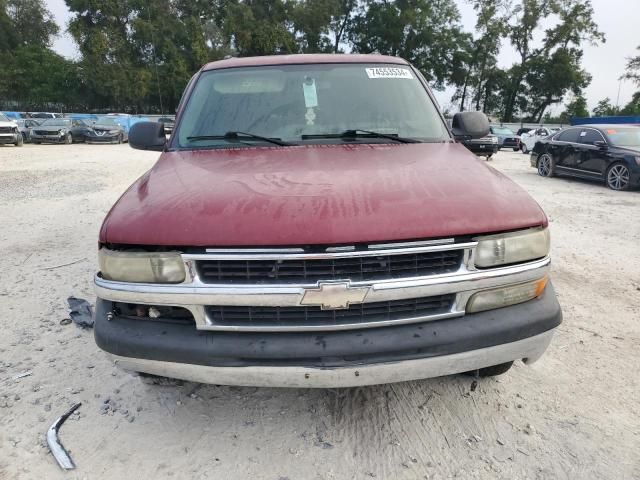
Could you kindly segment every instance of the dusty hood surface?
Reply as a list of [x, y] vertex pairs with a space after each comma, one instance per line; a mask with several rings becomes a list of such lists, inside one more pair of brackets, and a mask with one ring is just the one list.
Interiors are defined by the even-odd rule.
[[546, 216], [538, 205], [523, 189], [457, 144], [377, 144], [247, 148], [168, 152], [163, 154], [154, 167], [131, 186], [113, 207], [101, 229], [100, 240], [107, 243], [182, 246], [243, 246], [337, 244], [445, 237], [502, 231], [547, 224]]

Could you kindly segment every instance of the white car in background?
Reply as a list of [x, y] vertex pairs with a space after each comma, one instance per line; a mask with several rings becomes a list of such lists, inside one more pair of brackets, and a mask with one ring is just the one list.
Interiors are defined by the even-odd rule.
[[549, 127], [539, 127], [541, 128], [534, 129], [528, 132], [521, 134], [520, 139], [520, 148], [523, 153], [528, 154], [533, 148], [536, 142], [542, 139], [548, 138], [552, 135], [561, 130], [557, 127], [547, 128]]
[[16, 146], [23, 146], [23, 137], [19, 130], [18, 124], [14, 121], [10, 119], [2, 113], [0, 113], [0, 144], [12, 144]]

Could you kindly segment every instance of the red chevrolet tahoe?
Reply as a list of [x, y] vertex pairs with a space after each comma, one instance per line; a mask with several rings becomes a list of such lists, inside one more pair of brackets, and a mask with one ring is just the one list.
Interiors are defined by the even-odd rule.
[[449, 129], [422, 74], [403, 59], [373, 55], [295, 55], [221, 60], [204, 66], [190, 81], [178, 109], [175, 128], [168, 141], [161, 123], [140, 122], [131, 128], [131, 147], [162, 152], [157, 163], [122, 195], [108, 214], [100, 231], [95, 340], [124, 369], [214, 384], [302, 387], [340, 387], [404, 381], [471, 371], [482, 376], [503, 374], [515, 360], [535, 361], [544, 353], [562, 316], [549, 276], [549, 222], [540, 207], [524, 190], [466, 150], [458, 141], [484, 137], [490, 129], [485, 115], [475, 112], [458, 113]]

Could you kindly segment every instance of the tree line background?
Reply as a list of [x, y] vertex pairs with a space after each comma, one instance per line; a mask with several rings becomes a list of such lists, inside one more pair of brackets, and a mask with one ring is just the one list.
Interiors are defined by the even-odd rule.
[[[589, 116], [583, 92], [592, 78], [581, 66], [584, 45], [606, 41], [596, 23], [590, 0], [462, 0], [472, 4], [477, 16], [474, 31], [464, 31], [455, 0], [65, 0], [73, 16], [67, 29], [79, 47], [80, 58], [69, 60], [51, 50], [52, 41], [60, 29], [41, 0], [0, 0], [0, 108], [17, 110], [114, 111], [137, 113], [173, 113], [189, 78], [206, 62], [231, 56], [332, 52], [375, 53], [401, 56], [419, 68], [434, 89], [442, 90], [447, 84], [456, 87], [452, 101], [459, 110], [480, 110], [505, 122], [553, 120], [565, 121], [572, 116]], [[605, 98], [594, 108], [593, 115], [640, 114], [640, 54], [629, 59], [625, 75], [639, 86], [630, 104], [618, 108]], [[517, 53], [517, 60], [507, 68], [497, 66], [500, 49], [510, 47]], [[565, 101], [567, 106], [558, 119], [549, 119], [548, 108]]]

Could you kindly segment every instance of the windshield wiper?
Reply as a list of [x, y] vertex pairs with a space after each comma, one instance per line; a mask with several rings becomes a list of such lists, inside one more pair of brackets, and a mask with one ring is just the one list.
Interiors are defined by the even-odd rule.
[[270, 138], [245, 132], [237, 131], [230, 131], [222, 135], [208, 135], [190, 136], [186, 139], [195, 141], [202, 140], [233, 140], [252, 139], [259, 140], [281, 146], [293, 146], [294, 144], [283, 141], [277, 138]]
[[401, 143], [422, 143], [418, 140], [406, 137], [402, 137], [396, 134], [386, 134], [378, 132], [360, 129], [351, 129], [340, 133], [332, 134], [331, 133], [325, 134], [315, 134], [303, 135], [300, 137], [304, 140], [309, 139], [334, 138], [341, 138], [348, 139], [353, 138], [353, 139], [365, 137], [382, 138], [389, 139]]

